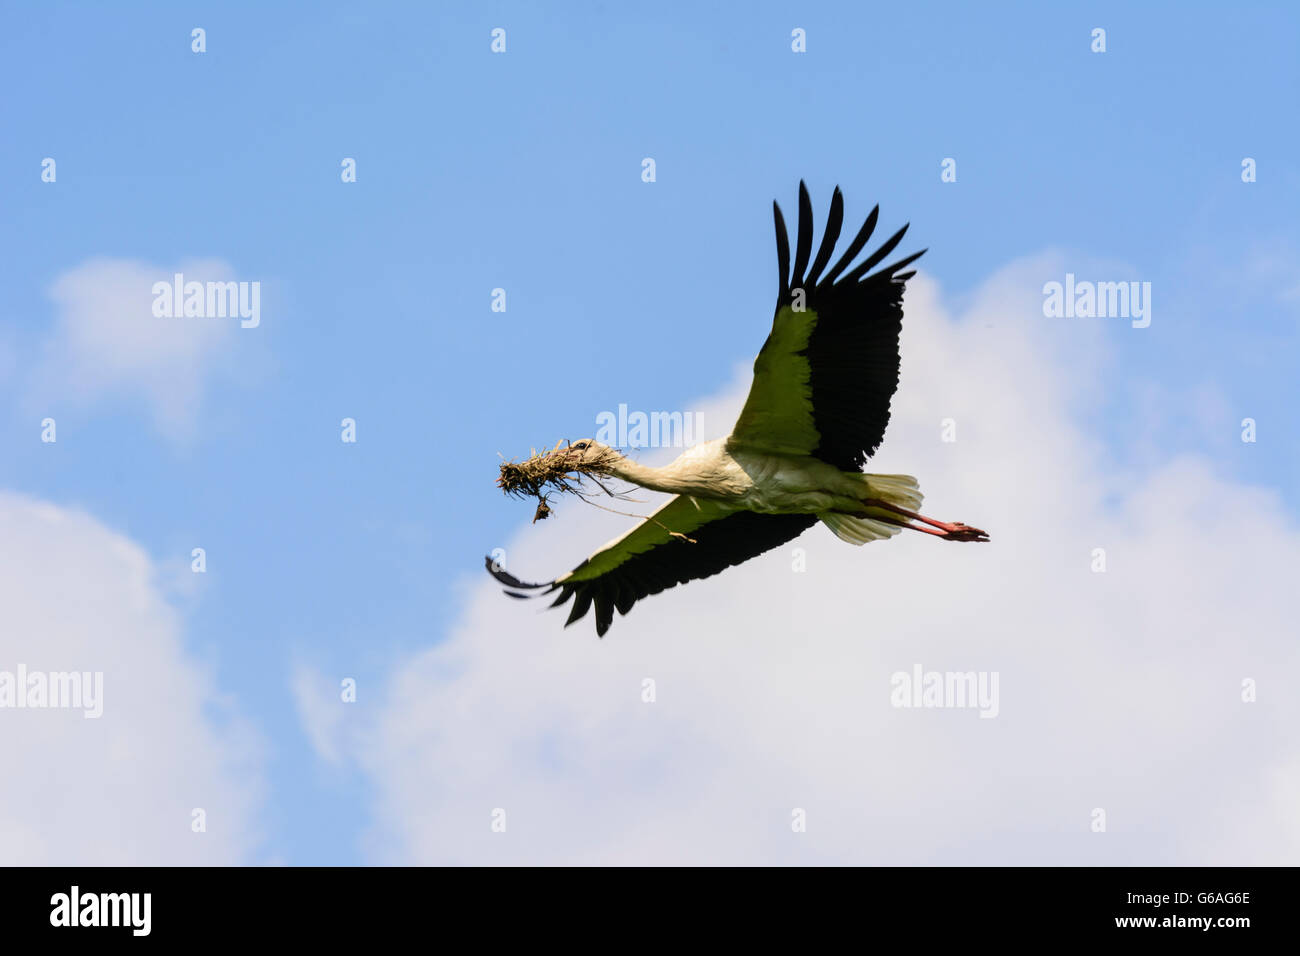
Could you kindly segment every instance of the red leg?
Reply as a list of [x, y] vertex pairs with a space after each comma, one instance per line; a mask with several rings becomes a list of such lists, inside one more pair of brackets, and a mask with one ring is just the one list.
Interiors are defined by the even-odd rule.
[[[901, 527], [932, 534], [951, 541], [968, 541], [987, 542], [989, 538], [986, 532], [959, 522], [942, 522], [908, 510], [879, 499], [866, 499], [864, 504], [890, 511], [911, 520], [920, 521], [940, 530], [932, 530], [903, 521], [894, 520], [890, 522]], [[877, 520], [889, 520], [884, 517]]]

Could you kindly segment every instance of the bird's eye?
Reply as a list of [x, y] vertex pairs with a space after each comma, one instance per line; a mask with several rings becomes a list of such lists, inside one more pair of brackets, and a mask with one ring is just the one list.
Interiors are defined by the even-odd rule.
[[587, 446], [587, 442], [584, 441], [577, 443], [573, 446], [575, 450], [585, 450]]

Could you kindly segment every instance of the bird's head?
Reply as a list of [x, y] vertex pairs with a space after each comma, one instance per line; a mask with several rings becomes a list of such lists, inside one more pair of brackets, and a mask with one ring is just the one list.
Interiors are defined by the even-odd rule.
[[596, 472], [603, 471], [606, 465], [620, 457], [616, 451], [610, 447], [593, 439], [581, 439], [570, 443], [565, 453], [566, 457], [566, 463], [571, 467], [583, 470]]

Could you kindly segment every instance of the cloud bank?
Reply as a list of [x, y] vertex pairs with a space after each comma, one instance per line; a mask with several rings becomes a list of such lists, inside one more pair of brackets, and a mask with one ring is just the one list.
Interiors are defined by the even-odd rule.
[[0, 862], [13, 865], [140, 865], [251, 863], [260, 841], [257, 823], [262, 778], [260, 744], [184, 648], [179, 619], [158, 590], [158, 570], [138, 546], [85, 514], [0, 491], [0, 609], [0, 672], [102, 672], [101, 716], [87, 719], [84, 709], [0, 707], [0, 762], [8, 785], [0, 788]]
[[[1233, 482], [1229, 465], [1182, 457], [1139, 472], [1118, 467], [1083, 422], [1103, 397], [1107, 355], [1147, 332], [1098, 320], [1045, 320], [1038, 290], [1063, 264], [1050, 258], [1015, 264], [989, 281], [954, 317], [924, 275], [908, 288], [902, 381], [883, 451], [869, 468], [918, 475], [929, 514], [986, 528], [991, 545], [954, 545], [916, 534], [853, 549], [819, 526], [789, 545], [719, 576], [642, 601], [599, 642], [588, 620], [562, 631], [563, 614], [503, 598], [485, 575], [466, 580], [462, 620], [441, 643], [397, 665], [383, 702], [362, 729], [344, 730], [332, 719], [309, 729], [324, 754], [356, 761], [376, 793], [368, 850], [376, 861], [406, 863], [715, 864], [1255, 864], [1300, 862], [1300, 702], [1284, 680], [1300, 663], [1289, 596], [1300, 555], [1300, 534], [1273, 492]], [[564, 500], [554, 520], [524, 528], [506, 548], [508, 568], [534, 581], [568, 568], [629, 521]], [[997, 672], [999, 716], [983, 720], [975, 710], [891, 707], [891, 675], [920, 664], [925, 670]], [[731, 422], [748, 386], [749, 376], [703, 406], [705, 423]], [[1243, 702], [1243, 681], [1256, 681], [1257, 700]]]

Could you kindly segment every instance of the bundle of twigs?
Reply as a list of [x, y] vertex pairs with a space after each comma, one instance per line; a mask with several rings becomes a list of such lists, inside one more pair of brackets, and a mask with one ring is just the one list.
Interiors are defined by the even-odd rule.
[[583, 486], [584, 481], [590, 481], [610, 497], [623, 497], [611, 490], [601, 481], [601, 477], [609, 475], [608, 466], [617, 456], [609, 450], [594, 456], [588, 454], [580, 457], [571, 454], [567, 442], [560, 441], [551, 449], [537, 453], [534, 448], [529, 458], [521, 462], [502, 462], [497, 483], [507, 495], [520, 498], [531, 497], [537, 499], [538, 505], [533, 520], [545, 519], [552, 512], [547, 502], [549, 495], [556, 492], [573, 494], [587, 501], [591, 492]]

